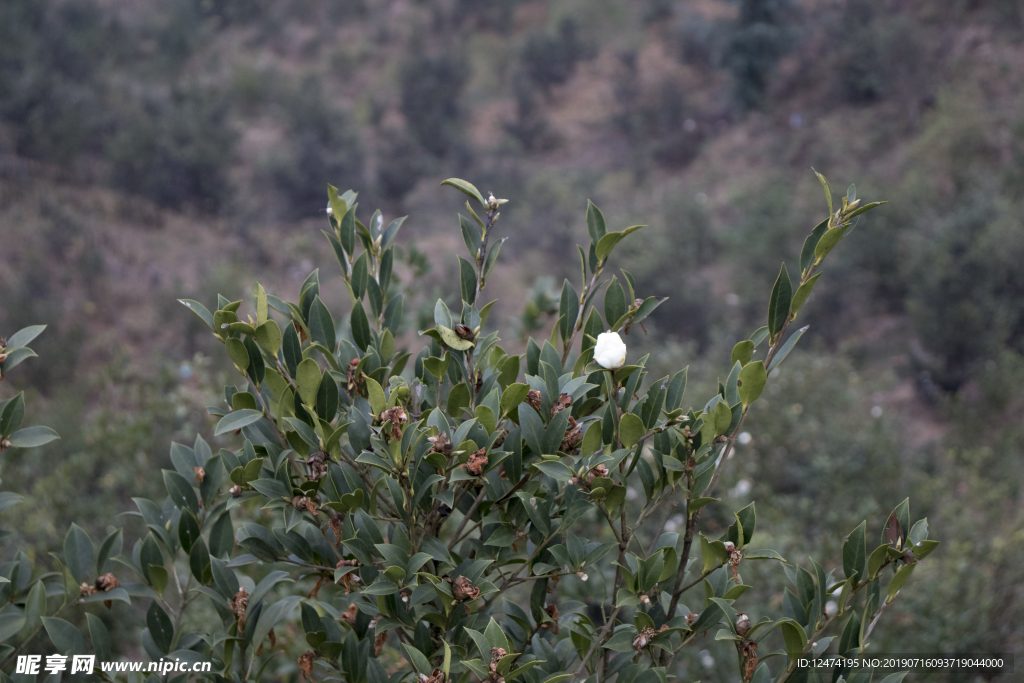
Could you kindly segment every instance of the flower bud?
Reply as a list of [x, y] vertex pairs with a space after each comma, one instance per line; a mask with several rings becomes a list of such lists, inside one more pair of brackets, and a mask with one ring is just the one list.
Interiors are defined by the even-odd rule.
[[0, 440], [0, 450], [4, 450], [11, 447], [11, 443], [9, 439], [2, 439], [4, 440]]
[[745, 636], [751, 627], [751, 622], [747, 614], [741, 612], [737, 614], [737, 619], [735, 623], [736, 633], [741, 636]]
[[626, 353], [627, 349], [625, 344], [617, 332], [606, 332], [598, 335], [594, 349], [594, 360], [605, 369], [617, 370], [625, 364]]

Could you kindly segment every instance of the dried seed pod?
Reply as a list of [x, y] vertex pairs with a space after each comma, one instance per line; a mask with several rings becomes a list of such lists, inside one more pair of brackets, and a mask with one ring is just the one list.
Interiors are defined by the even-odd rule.
[[468, 340], [472, 341], [475, 336], [471, 328], [463, 324], [459, 323], [454, 326], [453, 330], [461, 339]]
[[242, 492], [242, 487], [239, 485], [235, 485], [230, 488], [230, 493], [233, 498], [237, 498], [241, 496]]
[[197, 484], [202, 484], [205, 478], [206, 474], [204, 467], [195, 466], [194, 469], [194, 473]]
[[744, 637], [751, 628], [751, 622], [749, 616], [741, 612], [737, 614], [737, 619], [735, 623], [735, 626], [737, 634]]

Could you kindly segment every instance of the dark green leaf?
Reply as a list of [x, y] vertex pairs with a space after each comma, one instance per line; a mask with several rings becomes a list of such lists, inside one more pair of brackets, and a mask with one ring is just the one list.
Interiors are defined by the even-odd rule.
[[771, 293], [768, 316], [768, 325], [771, 341], [774, 342], [774, 340], [785, 324], [789, 316], [792, 293], [792, 285], [784, 263]]

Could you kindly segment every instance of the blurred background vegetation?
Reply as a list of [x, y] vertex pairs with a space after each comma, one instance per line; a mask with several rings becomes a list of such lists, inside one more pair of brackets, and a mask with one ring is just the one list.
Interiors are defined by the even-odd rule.
[[[364, 217], [378, 205], [388, 218], [408, 213], [400, 278], [421, 277], [419, 308], [429, 316], [432, 298], [458, 296], [441, 282], [456, 272], [458, 198], [436, 188], [442, 178], [457, 175], [511, 199], [498, 230], [510, 238], [492, 282], [504, 339], [547, 332], [557, 279], [579, 276], [574, 243], [585, 236], [585, 199], [600, 204], [614, 229], [642, 221], [651, 227], [621, 247], [617, 264], [635, 274], [639, 292], [672, 297], [628, 340], [631, 355], [649, 352], [660, 370], [690, 364], [690, 399], [710, 394], [728, 367], [730, 346], [760, 325], [780, 259], [794, 263], [803, 238], [826, 212], [812, 165], [840, 187], [859, 180], [859, 197], [889, 199], [837, 251], [800, 321], [812, 328], [755, 411], [723, 490], [730, 507], [758, 499], [759, 529], [788, 557], [812, 557], [833, 566], [843, 537], [865, 517], [875, 529], [905, 495], [944, 545], [920, 571], [874, 635], [876, 651], [1024, 653], [1024, 530], [1022, 500], [1024, 436], [1024, 7], [1016, 0], [359, 0], [165, 0], [7, 0], [0, 4], [0, 334], [39, 322], [50, 326], [35, 346], [43, 359], [27, 363], [0, 385], [0, 397], [27, 388], [34, 421], [55, 426], [63, 440], [30, 456], [8, 450], [0, 464], [4, 488], [31, 494], [32, 502], [5, 513], [18, 535], [0, 541], [0, 562], [21, 548], [39, 557], [57, 546], [71, 520], [100, 535], [111, 523], [132, 525], [130, 496], [157, 496], [172, 439], [190, 443], [198, 432], [211, 441], [210, 387], [230, 370], [197, 319], [174, 300], [245, 297], [258, 271], [267, 289], [294, 298], [305, 275], [316, 266], [335, 306], [347, 305], [322, 229], [326, 183], [360, 191]], [[732, 654], [708, 641], [707, 655], [687, 663], [694, 678], [725, 680]], [[117, 607], [117, 624], [131, 643], [141, 616]], [[781, 599], [784, 573], [772, 567], [763, 579]], [[415, 305], [404, 343], [417, 345]]]

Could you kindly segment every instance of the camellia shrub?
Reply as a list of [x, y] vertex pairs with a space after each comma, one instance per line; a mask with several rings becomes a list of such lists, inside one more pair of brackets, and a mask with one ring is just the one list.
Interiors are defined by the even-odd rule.
[[[504, 198], [486, 197], [463, 179], [444, 182], [470, 196], [459, 222], [469, 257], [459, 257], [458, 310], [436, 301], [433, 328], [402, 337], [404, 290], [394, 273], [395, 240], [404, 219], [385, 224], [379, 212], [361, 223], [354, 193], [329, 188], [328, 238], [352, 303], [344, 316], [324, 305], [317, 271], [304, 281], [296, 301], [283, 301], [257, 285], [249, 303], [220, 297], [213, 311], [190, 299], [181, 301], [207, 323], [238, 371], [240, 386], [226, 386], [214, 433], [234, 446], [215, 453], [204, 439], [172, 446], [164, 500], [135, 499], [147, 533], [127, 547], [122, 529], [97, 542], [73, 524], [49, 571], [35, 570], [24, 552], [0, 567], [0, 660], [7, 672], [18, 654], [92, 652], [109, 661], [115, 648], [100, 613], [140, 604], [146, 611], [140, 646], [152, 660], [210, 661], [212, 679], [236, 681], [283, 678], [354, 683], [471, 681], [545, 683], [574, 680], [663, 682], [680, 670], [684, 650], [715, 639], [733, 644], [740, 678], [758, 683], [815, 679], [797, 659], [826, 652], [860, 653], [883, 611], [938, 542], [926, 540], [926, 523], [911, 524], [906, 500], [887, 519], [867, 520], [850, 533], [832, 572], [813, 560], [801, 565], [758, 543], [754, 503], [737, 511], [724, 534], [709, 533], [701, 516], [722, 503], [714, 494], [749, 410], [807, 328], [790, 331], [826, 260], [860, 215], [881, 203], [860, 203], [852, 188], [837, 207], [823, 177], [830, 214], [808, 235], [792, 278], [784, 265], [767, 300], [767, 324], [732, 349], [732, 364], [714, 396], [686, 400], [687, 369], [653, 380], [626, 340], [664, 299], [637, 294], [630, 273], [608, 276], [614, 247], [642, 225], [610, 232], [598, 207], [587, 206], [588, 245], [580, 248], [580, 286], [564, 281], [551, 334], [512, 354], [488, 325], [487, 280], [504, 242], [495, 232]], [[748, 603], [745, 566], [766, 562], [793, 581], [779, 602]], [[0, 405], [4, 449], [35, 445], [54, 435], [17, 430], [24, 406], [20, 395]], [[6, 365], [25, 355], [29, 331], [6, 342]], [[872, 672], [836, 669], [832, 680], [869, 681]], [[670, 515], [684, 518], [680, 532], [664, 530]], [[401, 350], [399, 338], [419, 338], [419, 349]]]

